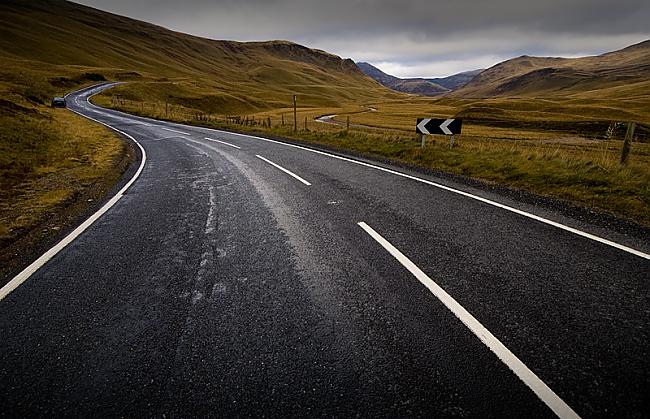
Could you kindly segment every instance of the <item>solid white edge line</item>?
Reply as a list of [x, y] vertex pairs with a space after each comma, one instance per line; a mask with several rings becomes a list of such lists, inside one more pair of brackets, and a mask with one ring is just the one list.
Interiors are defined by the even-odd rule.
[[579, 418], [576, 412], [558, 396], [533, 372], [461, 305], [420, 269], [408, 258], [378, 233], [364, 222], [359, 222], [358, 225], [396, 259], [427, 288], [437, 298], [512, 371], [519, 377], [522, 382], [526, 385], [560, 418]]
[[81, 116], [105, 126], [130, 139], [140, 148], [142, 155], [141, 162], [136, 172], [130, 180], [104, 205], [58, 243], [47, 251], [18, 274], [10, 281], [0, 289], [0, 302], [2, 300], [24, 282], [33, 274], [63, 249], [72, 242], [105, 213], [116, 204], [128, 189], [137, 179], [143, 170], [146, 160], [146, 152], [140, 143], [132, 136], [103, 122], [97, 120], [72, 109], [69, 110]]
[[216, 132], [251, 138], [299, 149], [374, 169], [416, 181], [479, 201], [489, 205], [497, 207], [572, 233], [583, 237], [618, 249], [637, 256], [650, 260], [650, 254], [646, 253], [612, 241], [542, 217], [528, 212], [511, 207], [501, 203], [431, 181], [372, 164], [356, 160], [301, 146], [260, 137], [207, 128], [204, 129]]
[[172, 132], [184, 135], [190, 135], [192, 134], [188, 133], [176, 130], [169, 128], [164, 127], [160, 127], [161, 129]]
[[258, 158], [277, 168], [286, 173], [308, 186], [311, 186], [311, 183], [310, 183], [294, 173], [275, 163], [259, 155], [256, 155]]
[[209, 141], [216, 142], [222, 144], [238, 149], [240, 149], [240, 147], [236, 145], [231, 144], [226, 142], [215, 139], [210, 138], [208, 137], [204, 137], [204, 139]]

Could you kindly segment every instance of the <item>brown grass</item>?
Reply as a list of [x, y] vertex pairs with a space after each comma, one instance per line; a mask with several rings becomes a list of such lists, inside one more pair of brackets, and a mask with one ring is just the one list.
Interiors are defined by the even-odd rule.
[[[24, 118], [18, 122], [3, 120], [0, 131], [3, 181], [0, 190], [0, 244], [7, 245], [54, 212], [60, 210], [77, 197], [83, 195], [83, 191], [97, 184], [113, 184], [121, 175], [114, 168], [125, 151], [125, 144], [110, 131], [65, 110], [46, 110], [40, 110], [41, 118]], [[15, 139], [31, 137], [32, 142], [23, 141], [19, 148]], [[63, 226], [51, 226], [57, 230]]]

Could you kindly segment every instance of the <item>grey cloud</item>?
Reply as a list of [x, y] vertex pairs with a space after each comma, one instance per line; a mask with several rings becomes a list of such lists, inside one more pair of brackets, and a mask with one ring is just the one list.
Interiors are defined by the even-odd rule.
[[519, 0], [472, 1], [404, 0], [393, 1], [357, 0], [302, 1], [298, 0], [193, 0], [179, 1], [165, 0], [80, 0], [83, 4], [148, 21], [181, 31], [217, 39], [253, 40], [286, 39], [355, 59], [387, 62], [407, 68], [416, 64], [423, 68], [426, 63], [461, 61], [466, 60], [469, 66], [477, 56], [507, 58], [526, 53], [536, 55], [568, 55], [601, 53], [647, 39], [650, 34], [650, 3], [645, 0], [551, 0], [530, 2]]
[[262, 24], [261, 29], [275, 28], [280, 32], [297, 34], [306, 30], [347, 30], [354, 28], [370, 32], [404, 30], [430, 34], [444, 34], [468, 30], [508, 27], [526, 28], [545, 31], [560, 31], [572, 33], [619, 33], [632, 31], [647, 30], [650, 13], [650, 3], [643, 0], [621, 0], [614, 2], [610, 0], [548, 0], [544, 1], [498, 0], [484, 1], [466, 0], [444, 1], [418, 0], [384, 1], [374, 0], [337, 0], [321, 1], [279, 0], [272, 1], [260, 0], [239, 1], [221, 0], [187, 0], [182, 2], [166, 0], [144, 0], [140, 1], [118, 0], [86, 0], [81, 3], [146, 18], [152, 18], [172, 22], [186, 15], [198, 18], [202, 21], [212, 19], [233, 29], [238, 26], [255, 34], [260, 32], [259, 27], [247, 24], [247, 20]]

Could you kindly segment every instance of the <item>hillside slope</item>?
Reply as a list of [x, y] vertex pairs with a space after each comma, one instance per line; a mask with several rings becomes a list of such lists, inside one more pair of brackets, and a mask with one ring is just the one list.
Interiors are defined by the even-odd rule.
[[618, 98], [622, 99], [644, 94], [650, 90], [650, 40], [620, 50], [592, 57], [572, 58], [555, 58], [523, 56], [500, 63], [484, 71], [463, 87], [451, 93], [455, 97], [474, 98], [507, 97], [521, 96], [528, 97], [557, 96], [571, 97]]
[[[48, 82], [55, 87], [65, 88], [71, 73], [83, 74], [89, 71], [111, 79], [169, 82], [162, 94], [188, 100], [199, 99], [212, 105], [210, 111], [223, 113], [264, 109], [287, 105], [294, 93], [300, 94], [302, 106], [336, 106], [349, 100], [396, 96], [362, 73], [351, 60], [344, 60], [337, 56], [285, 41], [253, 42], [216, 41], [171, 31], [158, 26], [105, 12], [62, 0], [5, 0], [0, 5], [0, 56], [7, 65], [3, 79], [21, 82], [14, 76], [23, 66], [44, 69], [52, 75]], [[198, 90], [212, 92], [208, 98]], [[66, 66], [62, 71], [58, 66]]]

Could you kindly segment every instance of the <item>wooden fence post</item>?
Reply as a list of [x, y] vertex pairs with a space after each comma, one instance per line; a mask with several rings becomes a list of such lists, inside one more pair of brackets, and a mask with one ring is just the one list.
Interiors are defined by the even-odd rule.
[[628, 161], [632, 141], [636, 125], [636, 123], [632, 122], [628, 122], [627, 130], [625, 137], [621, 154], [621, 159], [620, 163], [623, 165], [626, 165]]
[[294, 132], [297, 132], [297, 100], [296, 95], [293, 95], [293, 99], [294, 115]]

